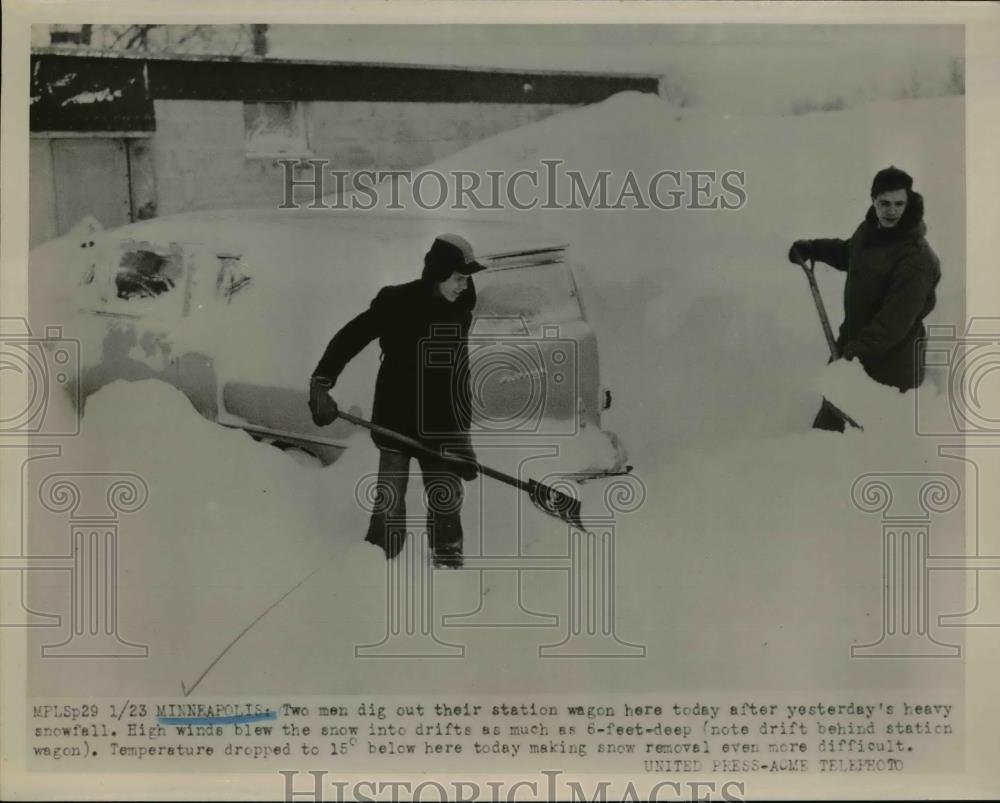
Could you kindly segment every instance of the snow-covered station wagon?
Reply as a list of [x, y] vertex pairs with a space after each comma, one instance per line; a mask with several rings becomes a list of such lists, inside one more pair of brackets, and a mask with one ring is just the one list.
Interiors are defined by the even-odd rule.
[[[241, 209], [184, 213], [102, 231], [96, 221], [84, 222], [64, 236], [35, 248], [31, 254], [33, 276], [61, 276], [64, 289], [71, 283], [82, 343], [81, 395], [83, 399], [112, 380], [158, 378], [181, 389], [201, 415], [224, 426], [241, 428], [259, 439], [306, 451], [328, 464], [338, 458], [357, 429], [342, 420], [322, 429], [313, 425], [307, 405], [308, 379], [330, 337], [349, 319], [367, 308], [380, 287], [418, 278], [428, 246], [436, 235], [450, 231], [466, 237], [487, 269], [475, 276], [478, 299], [470, 341], [473, 437], [477, 444], [494, 437], [559, 445], [580, 437], [590, 441], [588, 464], [577, 467], [581, 477], [626, 471], [626, 453], [613, 433], [601, 431], [601, 412], [611, 404], [612, 393], [601, 384], [596, 336], [588, 320], [565, 242], [537, 229], [514, 223], [399, 214]], [[347, 367], [333, 394], [343, 409], [368, 417], [379, 349], [373, 344]], [[451, 370], [428, 356], [432, 370]]]

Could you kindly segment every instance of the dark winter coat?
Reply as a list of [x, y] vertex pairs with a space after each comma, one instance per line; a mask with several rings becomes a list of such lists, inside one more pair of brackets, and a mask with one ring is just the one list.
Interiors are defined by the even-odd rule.
[[[437, 448], [444, 444], [466, 439], [471, 420], [467, 339], [476, 298], [471, 279], [466, 290], [452, 303], [437, 295], [435, 282], [421, 279], [404, 284], [385, 287], [380, 290], [368, 309], [346, 324], [331, 340], [313, 374], [335, 382], [348, 362], [374, 339], [379, 338], [382, 354], [376, 383], [372, 415], [373, 422]], [[399, 449], [399, 445], [373, 433], [373, 439], [380, 448]]]
[[837, 345], [842, 356], [858, 358], [869, 376], [879, 382], [904, 391], [919, 385], [923, 379], [922, 341], [925, 331], [922, 321], [936, 305], [935, 289], [941, 277], [939, 260], [925, 239], [927, 229], [923, 219], [923, 198], [912, 191], [904, 215], [892, 229], [879, 228], [873, 207], [869, 209], [865, 219], [848, 240], [824, 239], [808, 241], [809, 256], [847, 273], [844, 295], [845, 317], [840, 329]]

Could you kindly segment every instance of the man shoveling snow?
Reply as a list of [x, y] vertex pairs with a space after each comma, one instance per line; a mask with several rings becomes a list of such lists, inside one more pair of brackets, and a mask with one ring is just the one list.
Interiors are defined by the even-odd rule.
[[[405, 543], [405, 498], [412, 457], [419, 459], [428, 503], [428, 529], [436, 565], [459, 568], [463, 561], [461, 515], [463, 496], [462, 479], [469, 481], [478, 475], [470, 438], [469, 383], [467, 338], [476, 297], [471, 275], [481, 269], [468, 242], [456, 235], [441, 235], [427, 252], [421, 279], [381, 289], [370, 308], [346, 324], [329, 343], [310, 381], [310, 406], [316, 425], [325, 426], [338, 417], [339, 409], [329, 394], [347, 363], [374, 339], [379, 338], [383, 356], [376, 383], [373, 423], [428, 448], [432, 454], [442, 448], [462, 460], [429, 457], [426, 451], [416, 451], [376, 430], [372, 436], [380, 452], [378, 488], [366, 541], [381, 547], [389, 559], [397, 556]], [[431, 371], [424, 354], [430, 341], [452, 353], [451, 371]]]
[[[923, 353], [924, 319], [935, 306], [935, 289], [941, 277], [939, 259], [926, 241], [923, 197], [912, 189], [913, 179], [901, 169], [891, 166], [876, 173], [871, 188], [872, 204], [863, 220], [849, 240], [833, 239], [796, 240], [789, 252], [789, 260], [799, 265], [805, 260], [818, 260], [847, 273], [844, 295], [845, 315], [835, 345], [835, 357], [851, 360], [857, 357], [868, 376], [880, 383], [904, 392], [921, 384], [924, 377]], [[814, 428], [843, 432], [846, 424], [843, 415], [825, 400], [813, 423]]]

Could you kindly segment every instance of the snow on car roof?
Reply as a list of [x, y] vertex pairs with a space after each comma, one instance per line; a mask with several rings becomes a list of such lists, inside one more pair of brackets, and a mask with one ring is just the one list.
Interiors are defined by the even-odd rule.
[[168, 239], [180, 241], [224, 244], [237, 252], [245, 245], [274, 236], [277, 230], [292, 236], [300, 234], [335, 238], [339, 249], [354, 251], [368, 242], [389, 245], [393, 243], [426, 249], [436, 236], [445, 233], [460, 234], [471, 243], [477, 256], [482, 259], [566, 248], [567, 240], [536, 226], [502, 219], [481, 219], [390, 211], [370, 212], [327, 209], [245, 209], [206, 210], [178, 214], [124, 227], [119, 232], [147, 239]]

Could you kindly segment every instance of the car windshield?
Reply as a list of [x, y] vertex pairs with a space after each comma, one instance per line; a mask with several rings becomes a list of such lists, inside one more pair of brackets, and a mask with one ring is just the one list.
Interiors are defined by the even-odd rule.
[[529, 321], [547, 322], [580, 317], [580, 310], [575, 298], [572, 281], [565, 264], [557, 263], [485, 272], [476, 277], [478, 300], [476, 312], [477, 316], [517, 316]]

